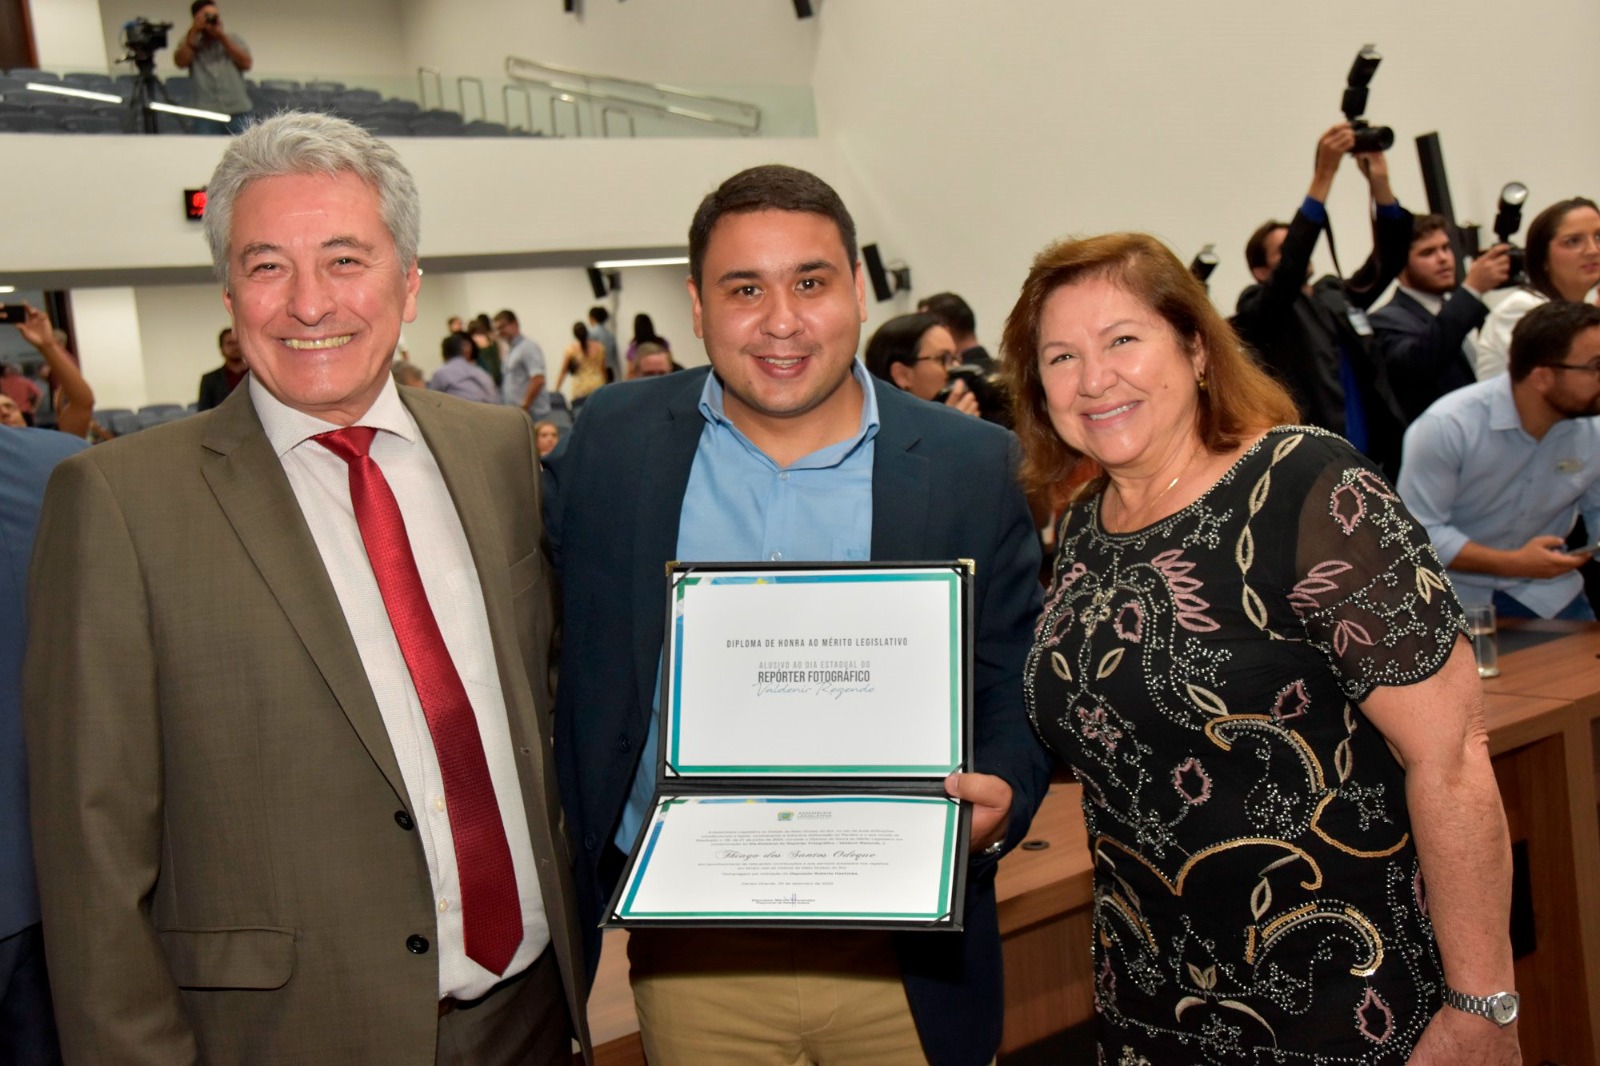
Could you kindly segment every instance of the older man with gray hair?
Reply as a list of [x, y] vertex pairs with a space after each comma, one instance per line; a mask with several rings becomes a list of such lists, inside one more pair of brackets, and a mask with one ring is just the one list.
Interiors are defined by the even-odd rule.
[[256, 125], [231, 142], [210, 182], [206, 232], [250, 378], [215, 410], [76, 455], [58, 468], [46, 496], [34, 565], [25, 711], [47, 956], [67, 1061], [135, 1063], [569, 1063], [574, 1033], [588, 1052], [581, 1002], [586, 982], [546, 732], [550, 588], [540, 547], [537, 449], [526, 417], [424, 390], [396, 389], [389, 368], [402, 323], [415, 317], [419, 212], [415, 184], [390, 145], [330, 116], [288, 113]]

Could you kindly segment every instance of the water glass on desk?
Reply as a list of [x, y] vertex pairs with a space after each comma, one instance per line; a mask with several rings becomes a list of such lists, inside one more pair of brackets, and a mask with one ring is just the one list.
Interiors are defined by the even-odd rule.
[[1493, 604], [1465, 607], [1468, 628], [1474, 649], [1480, 678], [1490, 678], [1500, 676], [1496, 631], [1496, 616]]

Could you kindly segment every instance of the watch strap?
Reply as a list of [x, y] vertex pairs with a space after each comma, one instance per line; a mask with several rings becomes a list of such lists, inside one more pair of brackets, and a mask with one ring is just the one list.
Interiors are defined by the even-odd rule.
[[[1489, 1019], [1503, 1028], [1515, 1019], [1520, 1003], [1520, 996], [1513, 992], [1500, 992], [1485, 996], [1475, 996], [1462, 993], [1445, 984], [1442, 997], [1445, 1004], [1455, 1009]], [[1511, 1002], [1510, 1018], [1502, 1023], [1496, 1011], [1496, 1006], [1509, 998]]]

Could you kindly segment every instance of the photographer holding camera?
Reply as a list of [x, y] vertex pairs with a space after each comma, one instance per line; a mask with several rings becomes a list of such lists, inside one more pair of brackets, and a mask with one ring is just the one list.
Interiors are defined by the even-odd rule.
[[1498, 243], [1473, 259], [1462, 284], [1457, 285], [1455, 253], [1451, 244], [1448, 221], [1442, 215], [1432, 214], [1416, 218], [1409, 254], [1393, 299], [1371, 316], [1377, 347], [1407, 422], [1414, 420], [1433, 402], [1450, 391], [1475, 383], [1473, 334], [1490, 313], [1482, 298], [1505, 283], [1512, 270], [1508, 244]]
[[[1318, 141], [1313, 179], [1302, 205], [1290, 223], [1271, 221], [1256, 229], [1246, 246], [1246, 260], [1257, 283], [1241, 293], [1234, 325], [1261, 360], [1290, 391], [1307, 422], [1340, 434], [1393, 477], [1398, 467], [1403, 419], [1383, 366], [1371, 347], [1372, 329], [1365, 313], [1405, 266], [1412, 233], [1412, 215], [1400, 206], [1390, 185], [1386, 155], [1380, 150], [1356, 152], [1357, 134], [1350, 122], [1342, 122], [1325, 132]], [[1373, 252], [1349, 279], [1328, 275], [1311, 284], [1311, 256], [1322, 230], [1329, 227], [1325, 201], [1345, 155], [1354, 153], [1375, 202]]]
[[203, 119], [195, 119], [195, 132], [219, 134], [240, 132], [253, 118], [253, 104], [246, 88], [244, 73], [252, 68], [253, 58], [243, 38], [226, 32], [215, 3], [210, 0], [194, 0], [191, 6], [193, 22], [172, 56], [177, 67], [189, 70], [193, 86], [192, 107], [220, 112], [233, 116], [227, 124]]
[[948, 370], [962, 363], [952, 334], [934, 314], [914, 313], [898, 316], [884, 323], [868, 342], [863, 359], [869, 371], [878, 377], [924, 400], [938, 402], [969, 415], [980, 416], [979, 401], [961, 380], [950, 381]]

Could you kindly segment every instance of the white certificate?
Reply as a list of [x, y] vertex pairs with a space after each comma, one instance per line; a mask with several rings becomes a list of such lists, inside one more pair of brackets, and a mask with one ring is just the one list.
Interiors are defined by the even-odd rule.
[[944, 567], [783, 571], [687, 571], [673, 588], [663, 740], [666, 776], [942, 776], [961, 765], [964, 691], [962, 575]]
[[950, 917], [960, 829], [959, 804], [945, 797], [878, 795], [692, 797], [660, 801], [645, 834], [645, 844], [621, 894], [616, 916], [622, 920], [702, 922], [765, 920], [778, 924], [794, 921], [936, 922]]

